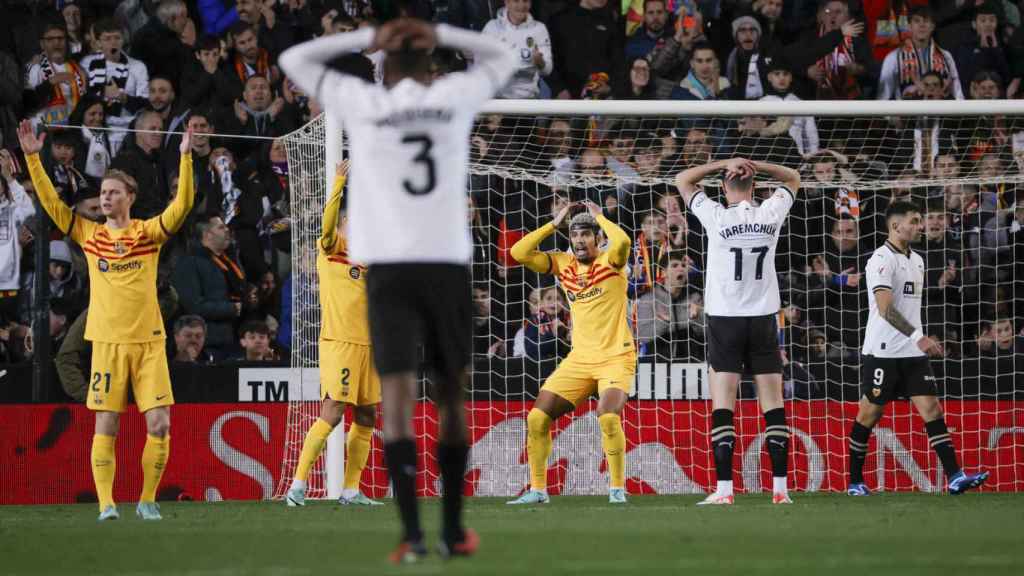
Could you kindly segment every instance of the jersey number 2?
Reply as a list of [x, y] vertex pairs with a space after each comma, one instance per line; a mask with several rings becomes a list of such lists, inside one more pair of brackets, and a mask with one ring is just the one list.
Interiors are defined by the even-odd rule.
[[[751, 252], [757, 254], [755, 274], [755, 280], [761, 280], [763, 276], [763, 265], [768, 249], [767, 245], [750, 249]], [[734, 281], [742, 281], [743, 263], [743, 250], [740, 248], [731, 248], [730, 251], [734, 253], [735, 258], [734, 275]]]
[[404, 144], [416, 144], [420, 146], [419, 153], [412, 158], [415, 163], [422, 163], [426, 172], [426, 183], [422, 186], [418, 187], [411, 181], [407, 179], [403, 181], [403, 186], [408, 193], [415, 196], [426, 195], [432, 192], [436, 185], [436, 168], [434, 159], [431, 155], [433, 144], [432, 139], [427, 135], [423, 134], [406, 136], [400, 141]]

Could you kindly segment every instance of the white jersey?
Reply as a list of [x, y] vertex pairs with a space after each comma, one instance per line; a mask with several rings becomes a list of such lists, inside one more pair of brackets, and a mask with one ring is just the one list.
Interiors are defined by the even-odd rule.
[[911, 339], [899, 331], [880, 315], [874, 293], [880, 289], [889, 289], [892, 293], [892, 305], [917, 331], [922, 329], [921, 311], [925, 274], [925, 266], [922, 256], [912, 251], [908, 254], [901, 253], [887, 241], [873, 253], [866, 266], [866, 278], [868, 290], [869, 312], [862, 354], [885, 358], [921, 357], [925, 355]]
[[784, 187], [778, 187], [770, 197], [756, 207], [745, 201], [727, 208], [712, 200], [702, 190], [692, 197], [689, 209], [699, 219], [705, 230], [707, 238], [707, 257], [705, 283], [705, 312], [711, 316], [740, 317], [762, 316], [777, 313], [780, 308], [780, 298], [775, 263], [776, 246], [782, 226], [794, 202], [794, 193]]
[[371, 44], [375, 31], [370, 29], [329, 37], [292, 48], [280, 57], [282, 68], [301, 86], [341, 118], [349, 141], [351, 165], [347, 236], [352, 260], [367, 264], [412, 262], [469, 263], [473, 251], [468, 221], [467, 187], [470, 134], [477, 111], [508, 81], [516, 66], [513, 56], [500, 42], [440, 24], [436, 28], [439, 44], [475, 53], [477, 64], [469, 72], [449, 74], [427, 86], [407, 78], [389, 89], [325, 68], [309, 71], [306, 51], [325, 45], [338, 52], [351, 47], [362, 49]]

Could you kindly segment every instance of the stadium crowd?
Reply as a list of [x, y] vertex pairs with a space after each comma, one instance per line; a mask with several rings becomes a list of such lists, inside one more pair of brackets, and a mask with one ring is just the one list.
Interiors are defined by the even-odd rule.
[[[99, 180], [109, 167], [124, 170], [140, 182], [133, 217], [150, 218], [168, 204], [176, 187], [180, 130], [194, 127], [193, 149], [197, 202], [182, 233], [163, 249], [158, 285], [174, 363], [287, 362], [291, 340], [290, 169], [283, 137], [319, 114], [320, 106], [285, 77], [275, 63], [280, 52], [298, 42], [409, 15], [483, 31], [521, 54], [522, 67], [501, 95], [510, 98], [727, 100], [995, 99], [1024, 97], [1024, 33], [1019, 2], [998, 0], [634, 0], [630, 2], [497, 0], [212, 0], [112, 1], [12, 0], [0, 6], [0, 21], [19, 24], [0, 31], [0, 363], [30, 360], [35, 261], [38, 209], [17, 143], [15, 124], [26, 117], [48, 134], [43, 160], [63, 200], [82, 218], [99, 219]], [[926, 327], [948, 354], [934, 367], [951, 395], [969, 378], [981, 394], [1024, 394], [1014, 375], [1024, 371], [1024, 202], [1013, 179], [1024, 174], [1024, 125], [1015, 118], [719, 118], [651, 119], [521, 118], [490, 116], [481, 118], [471, 143], [478, 164], [521, 168], [528, 177], [472, 176], [470, 200], [473, 221], [477, 364], [488, 371], [514, 357], [543, 363], [567, 354], [570, 320], [562, 291], [512, 263], [507, 250], [523, 233], [544, 223], [566, 203], [591, 198], [632, 234], [631, 289], [634, 328], [643, 361], [703, 362], [702, 232], [669, 182], [680, 168], [738, 154], [801, 168], [805, 182], [777, 250], [785, 301], [779, 324], [790, 395], [855, 399], [859, 349], [867, 313], [863, 265], [885, 236], [880, 217], [893, 199], [909, 197], [920, 205], [927, 225], [918, 249], [927, 260]], [[88, 280], [81, 249], [53, 232], [49, 238], [50, 335], [62, 379], [82, 367]], [[381, 52], [339, 57], [336, 67], [379, 83]], [[437, 51], [438, 74], [471, 65], [471, 56]], [[567, 230], [561, 230], [541, 248], [567, 249]]]

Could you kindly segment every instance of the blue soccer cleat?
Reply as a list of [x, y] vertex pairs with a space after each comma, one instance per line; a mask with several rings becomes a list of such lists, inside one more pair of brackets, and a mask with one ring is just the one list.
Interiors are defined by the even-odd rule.
[[854, 483], [850, 484], [847, 490], [847, 494], [851, 496], [870, 496], [871, 493], [866, 484], [862, 483]]
[[384, 503], [369, 498], [360, 492], [356, 492], [354, 496], [347, 496], [343, 495], [338, 499], [338, 503], [342, 505], [369, 506], [380, 506]]
[[985, 471], [975, 474], [966, 474], [960, 470], [954, 477], [950, 479], [947, 487], [950, 495], [960, 495], [968, 490], [976, 488], [980, 486], [986, 481], [989, 476], [989, 472]]

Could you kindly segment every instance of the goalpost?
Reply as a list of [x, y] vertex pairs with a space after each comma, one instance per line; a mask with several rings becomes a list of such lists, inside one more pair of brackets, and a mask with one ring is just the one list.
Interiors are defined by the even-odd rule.
[[[781, 234], [777, 257], [784, 310], [780, 315], [780, 344], [786, 356], [786, 411], [793, 434], [790, 484], [801, 490], [843, 490], [846, 477], [847, 434], [859, 399], [859, 347], [867, 314], [862, 264], [886, 236], [879, 215], [893, 198], [910, 198], [935, 219], [941, 211], [948, 233], [928, 244], [929, 282], [939, 277], [944, 287], [928, 286], [923, 314], [928, 332], [942, 339], [951, 354], [934, 364], [939, 392], [963, 467], [991, 469], [995, 490], [1024, 490], [1024, 410], [1019, 355], [1004, 354], [1006, 322], [1024, 314], [1022, 278], [1009, 239], [1017, 215], [1013, 208], [1024, 178], [1024, 101], [960, 101], [740, 102], [518, 101], [491, 101], [473, 131], [469, 195], [474, 204], [474, 299], [479, 316], [467, 413], [473, 447], [468, 480], [474, 495], [512, 496], [526, 487], [525, 416], [539, 387], [569, 349], [567, 306], [551, 280], [514, 265], [507, 250], [521, 235], [548, 221], [559, 202], [594, 199], [631, 234], [632, 322], [640, 353], [635, 391], [623, 415], [627, 439], [627, 479], [630, 492], [699, 493], [713, 485], [714, 466], [708, 440], [710, 409], [703, 341], [703, 230], [681, 205], [672, 180], [678, 171], [696, 163], [736, 155], [802, 168], [802, 189]], [[315, 260], [322, 208], [343, 143], [341, 127], [323, 115], [286, 138], [290, 166], [292, 222], [292, 367], [302, 368], [303, 379], [316, 378], [319, 313]], [[918, 416], [906, 402], [895, 402], [875, 432], [865, 473], [873, 487], [889, 490], [941, 491], [945, 483]], [[550, 488], [564, 494], [604, 493], [608, 487], [593, 399], [555, 425]], [[768, 483], [761, 416], [746, 386], [736, 410], [738, 487], [755, 493]], [[305, 399], [291, 402], [284, 460], [275, 496], [286, 490], [306, 432], [319, 413], [319, 400]], [[426, 401], [416, 411], [421, 494], [437, 495], [438, 474], [434, 457], [436, 414]], [[309, 497], [334, 497], [340, 489], [344, 433], [339, 430], [309, 477]], [[379, 436], [375, 436], [363, 490], [373, 497], [388, 493]], [[557, 234], [541, 248], [566, 249], [568, 238]], [[717, 183], [705, 182], [713, 198]]]

